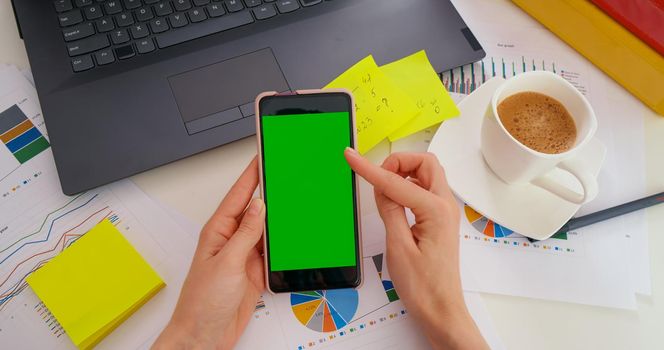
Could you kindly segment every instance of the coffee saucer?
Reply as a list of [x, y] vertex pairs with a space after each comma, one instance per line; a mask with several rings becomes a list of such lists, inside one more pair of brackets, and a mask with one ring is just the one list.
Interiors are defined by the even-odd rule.
[[[494, 92], [506, 80], [497, 77], [489, 80], [459, 103], [460, 116], [443, 123], [433, 138], [428, 150], [436, 155], [445, 169], [447, 180], [454, 193], [463, 201], [481, 214], [502, 226], [528, 237], [540, 240], [547, 239], [559, 230], [579, 210], [580, 205], [569, 202], [531, 183], [509, 185], [496, 176], [486, 163], [480, 150], [480, 139], [482, 122]], [[588, 169], [596, 177], [599, 173], [606, 154], [606, 147], [595, 137], [575, 157], [589, 165]], [[556, 168], [546, 176], [552, 180], [559, 182], [578, 192], [582, 192], [582, 188], [575, 178], [568, 173]]]

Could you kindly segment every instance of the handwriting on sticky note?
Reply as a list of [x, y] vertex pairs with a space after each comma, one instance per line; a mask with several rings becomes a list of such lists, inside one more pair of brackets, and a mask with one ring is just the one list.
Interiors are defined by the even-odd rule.
[[27, 282], [62, 326], [75, 345], [81, 349], [91, 348], [108, 334], [162, 288], [165, 284], [155, 271], [150, 267], [110, 221], [106, 218], [65, 250], [27, 278]]
[[420, 51], [412, 55], [380, 67], [381, 71], [415, 101], [420, 113], [414, 118], [389, 135], [389, 140], [394, 141], [459, 115], [459, 111], [443, 85], [427, 57], [425, 51]]
[[346, 88], [352, 92], [355, 100], [356, 126], [358, 138], [358, 151], [363, 154], [372, 148], [407, 122], [414, 118], [419, 111], [413, 99], [390, 80], [377, 66], [372, 56], [368, 56], [353, 66], [329, 84], [324, 88]]

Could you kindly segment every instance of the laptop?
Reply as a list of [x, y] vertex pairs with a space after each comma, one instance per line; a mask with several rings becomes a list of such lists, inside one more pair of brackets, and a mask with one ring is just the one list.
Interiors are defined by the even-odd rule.
[[255, 96], [262, 91], [285, 91], [321, 87], [366, 55], [373, 54], [379, 65], [424, 49], [438, 72], [481, 59], [486, 54], [449, 0], [55, 0], [12, 0], [20, 34], [24, 40], [40, 100], [63, 192], [71, 195], [255, 134], [253, 103]]

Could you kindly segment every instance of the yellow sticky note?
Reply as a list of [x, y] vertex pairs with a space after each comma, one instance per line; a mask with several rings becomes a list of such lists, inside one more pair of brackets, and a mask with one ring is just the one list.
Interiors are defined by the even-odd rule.
[[148, 300], [164, 287], [165, 283], [130, 244], [109, 220], [104, 220], [75, 242], [71, 246], [28, 277], [27, 281], [37, 295], [56, 318], [76, 346], [82, 349], [89, 349], [100, 341]]
[[428, 59], [425, 51], [420, 51], [412, 55], [380, 67], [380, 70], [415, 101], [420, 112], [416, 117], [389, 135], [389, 140], [394, 141], [459, 115], [460, 113], [453, 101], [445, 89], [437, 74]]
[[358, 137], [358, 151], [363, 154], [365, 153], [414, 117], [419, 111], [413, 99], [396, 85], [379, 69], [371, 54], [353, 66], [329, 84], [324, 88], [346, 88], [352, 92], [355, 100], [356, 118], [356, 125]]

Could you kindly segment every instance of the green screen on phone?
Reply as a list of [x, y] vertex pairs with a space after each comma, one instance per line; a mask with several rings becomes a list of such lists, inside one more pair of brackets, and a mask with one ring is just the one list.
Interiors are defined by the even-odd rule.
[[264, 172], [264, 190], [267, 212], [267, 227], [270, 271], [281, 271], [356, 266], [355, 210], [354, 191], [352, 172], [344, 157], [344, 149], [351, 146], [351, 123], [348, 111], [331, 113], [261, 116]]

